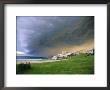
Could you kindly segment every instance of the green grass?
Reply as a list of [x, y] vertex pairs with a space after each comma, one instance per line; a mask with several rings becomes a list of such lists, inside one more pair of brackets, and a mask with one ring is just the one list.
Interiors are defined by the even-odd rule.
[[94, 74], [94, 55], [89, 55], [89, 56], [82, 54], [81, 55], [73, 56], [66, 59], [68, 60], [65, 60], [54, 62], [41, 63], [37, 63], [31, 64], [31, 69], [25, 71], [21, 74]]

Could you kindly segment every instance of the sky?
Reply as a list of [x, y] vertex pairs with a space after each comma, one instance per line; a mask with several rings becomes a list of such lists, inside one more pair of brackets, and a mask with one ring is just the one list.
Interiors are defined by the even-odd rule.
[[42, 57], [47, 57], [52, 56], [58, 53], [59, 53], [64, 50], [67, 51], [71, 50], [75, 50], [79, 48], [84, 49], [82, 48], [93, 47], [94, 41], [94, 17], [92, 16], [17, 16], [16, 19], [16, 23], [17, 27], [16, 29], [17, 33], [16, 41], [17, 45], [16, 49], [17, 55], [35, 56]]

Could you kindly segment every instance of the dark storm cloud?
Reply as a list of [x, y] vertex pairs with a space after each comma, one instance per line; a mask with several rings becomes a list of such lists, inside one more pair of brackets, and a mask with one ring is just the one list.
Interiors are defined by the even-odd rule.
[[17, 51], [21, 51], [27, 53], [25, 54], [29, 54], [39, 56], [46, 56], [47, 54], [43, 52], [45, 52], [49, 53], [48, 50], [49, 49], [50, 49], [61, 46], [76, 45], [81, 44], [87, 40], [95, 38], [94, 37], [94, 17], [86, 16], [81, 16], [83, 17], [77, 16], [59, 16], [61, 17], [55, 16], [57, 17], [53, 16], [34, 16], [36, 17], [32, 16], [26, 17], [22, 16], [18, 16], [17, 19]]

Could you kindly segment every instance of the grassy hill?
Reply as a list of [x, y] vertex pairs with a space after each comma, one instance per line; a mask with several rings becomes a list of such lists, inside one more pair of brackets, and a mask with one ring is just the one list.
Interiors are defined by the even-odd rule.
[[55, 62], [38, 63], [35, 63], [31, 64], [31, 68], [23, 71], [24, 72], [18, 72], [19, 71], [18, 64], [17, 66], [17, 75], [18, 73], [20, 74], [94, 74], [94, 55], [90, 55], [88, 56], [84, 54], [80, 54], [82, 55], [72, 56], [67, 58], [67, 60], [63, 60]]

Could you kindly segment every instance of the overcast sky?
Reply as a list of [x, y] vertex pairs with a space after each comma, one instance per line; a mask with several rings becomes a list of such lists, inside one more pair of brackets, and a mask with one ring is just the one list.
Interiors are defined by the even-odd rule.
[[18, 16], [16, 17], [17, 29], [17, 53], [20, 54], [28, 55], [41, 56], [47, 56], [52, 55], [54, 54], [48, 51], [51, 51], [53, 48], [55, 51], [55, 48], [66, 47], [64, 48], [76, 45], [80, 45], [87, 41], [88, 40], [94, 39], [94, 17], [86, 16], [25, 16]]

